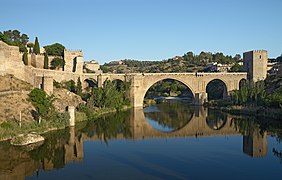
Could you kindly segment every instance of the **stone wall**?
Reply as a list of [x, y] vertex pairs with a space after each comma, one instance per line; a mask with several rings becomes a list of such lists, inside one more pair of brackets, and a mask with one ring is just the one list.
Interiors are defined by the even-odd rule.
[[11, 74], [15, 75], [18, 79], [25, 80], [24, 66], [22, 59], [22, 57], [20, 57], [19, 48], [16, 46], [10, 46], [5, 43], [1, 41], [0, 42], [0, 75]]

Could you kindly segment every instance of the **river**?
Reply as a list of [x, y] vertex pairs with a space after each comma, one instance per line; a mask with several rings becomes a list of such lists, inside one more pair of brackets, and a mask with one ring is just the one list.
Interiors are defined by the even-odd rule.
[[0, 142], [0, 180], [26, 179], [30, 180], [35, 179], [39, 180], [44, 179], [74, 179], [78, 180], [87, 179], [237, 179], [278, 179], [282, 177], [282, 145], [281, 141], [282, 133], [281, 123], [268, 120], [259, 120], [248, 117], [236, 117], [213, 110], [190, 106], [178, 101], [169, 101], [141, 109], [135, 109], [99, 118], [94, 122], [89, 121], [77, 124], [75, 128], [70, 128], [49, 133], [45, 135], [46, 139], [45, 143], [39, 147], [18, 147], [12, 146], [7, 142]]

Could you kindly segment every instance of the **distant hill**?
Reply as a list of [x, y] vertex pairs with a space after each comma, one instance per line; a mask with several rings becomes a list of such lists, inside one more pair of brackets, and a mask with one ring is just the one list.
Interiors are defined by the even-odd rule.
[[114, 63], [106, 63], [100, 67], [104, 72], [119, 73], [156, 73], [163, 72], [161, 73], [178, 72], [199, 72], [205, 70], [208, 63], [212, 63], [215, 62], [223, 64], [233, 64], [242, 60], [240, 55], [236, 54], [234, 57], [227, 55], [222, 54], [224, 53], [218, 53], [202, 52], [197, 55], [192, 52], [188, 52], [181, 56], [175, 56], [175, 57], [160, 61], [143, 61], [127, 59], [118, 61], [114, 61]]

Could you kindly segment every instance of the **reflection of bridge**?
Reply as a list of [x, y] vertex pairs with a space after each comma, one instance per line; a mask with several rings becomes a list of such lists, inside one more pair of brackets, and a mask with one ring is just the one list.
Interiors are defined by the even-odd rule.
[[[51, 158], [44, 157], [38, 161], [29, 157], [28, 153], [11, 150], [11, 152], [7, 151], [7, 149], [0, 146], [0, 154], [9, 154], [7, 158], [1, 159], [0, 168], [0, 179], [12, 180], [13, 179], [24, 179], [25, 176], [30, 176], [39, 169], [43, 169], [47, 172], [56, 168], [56, 163], [63, 165], [73, 162], [84, 160], [84, 142], [89, 140], [96, 141], [104, 141], [104, 134], [95, 134], [89, 137], [86, 133], [82, 133], [78, 130], [73, 127], [69, 129], [69, 139], [65, 140], [58, 140], [54, 147], [61, 149], [64, 154], [52, 154], [52, 156], [60, 156], [60, 158]], [[207, 123], [206, 116], [207, 118], [207, 111], [202, 108], [196, 111], [192, 118], [185, 126], [178, 130], [171, 132], [161, 132], [151, 127], [148, 122], [147, 122], [142, 108], [132, 109], [129, 125], [132, 133], [132, 139], [139, 140], [150, 138], [166, 138], [189, 137], [216, 136], [241, 136], [231, 119], [231, 118], [227, 116], [226, 123], [219, 129], [210, 127]], [[260, 134], [259, 129], [254, 129], [247, 135], [243, 137], [243, 152], [254, 157], [262, 157], [266, 156], [267, 150], [267, 133]], [[122, 133], [115, 135], [115, 139], [128, 139]], [[59, 162], [53, 162], [53, 159], [61, 160]], [[18, 164], [13, 164], [15, 159], [17, 159]], [[14, 161], [12, 163], [8, 161]]]
[[162, 132], [155, 129], [150, 125], [146, 119], [142, 108], [134, 108], [136, 109], [132, 109], [131, 118], [133, 137], [134, 139], [151, 138], [163, 138], [182, 137], [213, 136], [240, 135], [240, 133], [236, 130], [235, 126], [231, 122], [231, 118], [227, 117], [225, 125], [222, 128], [218, 129], [211, 128], [207, 123], [206, 119], [207, 115], [207, 110], [204, 110], [204, 108], [198, 108], [194, 114], [191, 120], [183, 127], [177, 130], [170, 132]]

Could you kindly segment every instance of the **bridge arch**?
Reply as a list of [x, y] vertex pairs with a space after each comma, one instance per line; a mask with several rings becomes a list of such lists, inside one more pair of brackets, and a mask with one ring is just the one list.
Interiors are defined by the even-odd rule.
[[172, 77], [159, 77], [161, 78], [157, 78], [151, 81], [147, 81], [146, 85], [144, 88], [143, 86], [144, 90], [142, 93], [142, 102], [143, 102], [146, 95], [146, 94], [151, 87], [155, 84], [161, 81], [168, 80], [173, 80], [178, 82], [182, 84], [191, 92], [192, 96], [192, 101], [195, 97], [195, 95], [194, 91], [191, 86], [184, 81], [178, 78]]
[[118, 91], [119, 90], [120, 91], [123, 85], [123, 83], [124, 81], [120, 78], [116, 79], [113, 79], [112, 81], [115, 85]]
[[228, 95], [228, 85], [226, 81], [222, 79], [217, 78], [215, 79], [211, 79], [211, 80], [207, 82], [206, 87], [207, 99], [210, 100], [221, 99], [225, 99]]
[[248, 80], [244, 78], [240, 80], [239, 83], [239, 89], [245, 85], [246, 85], [247, 81]]
[[87, 88], [92, 88], [98, 86], [98, 84], [97, 80], [96, 80], [93, 78], [86, 78], [88, 79], [84, 79], [84, 81], [83, 81], [85, 85], [83, 86]]

